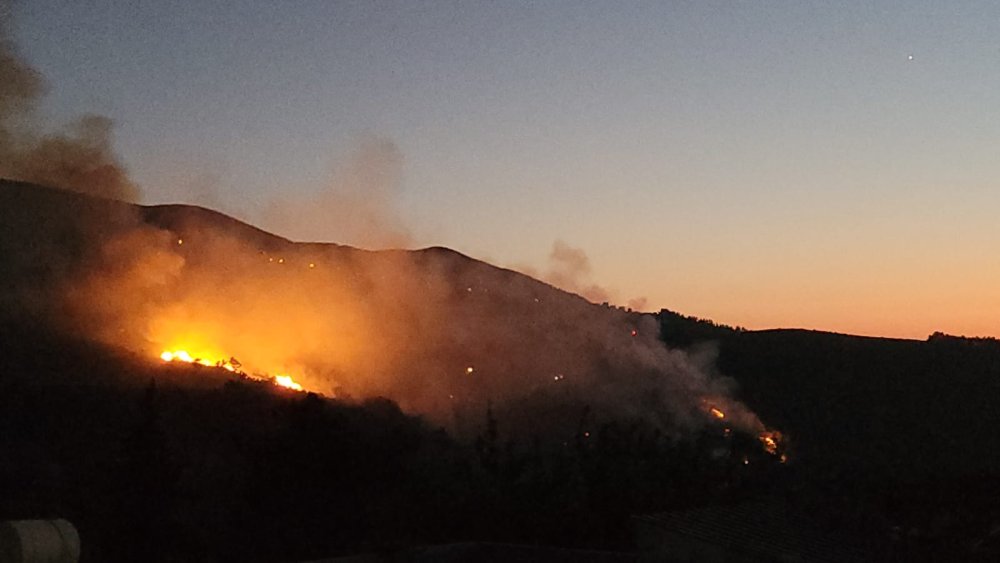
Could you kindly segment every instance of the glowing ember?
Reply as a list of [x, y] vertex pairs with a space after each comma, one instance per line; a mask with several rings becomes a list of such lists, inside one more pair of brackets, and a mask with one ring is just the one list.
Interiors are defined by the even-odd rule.
[[302, 391], [304, 390], [302, 386], [294, 381], [290, 376], [286, 375], [275, 375], [274, 381], [276, 385], [291, 389], [298, 391]]
[[772, 455], [778, 455], [779, 442], [781, 441], [781, 434], [776, 431], [767, 431], [761, 433], [758, 437], [766, 452]]
[[725, 418], [725, 413], [719, 409], [715, 407], [710, 407], [709, 412], [718, 419], [720, 419], [720, 420]]

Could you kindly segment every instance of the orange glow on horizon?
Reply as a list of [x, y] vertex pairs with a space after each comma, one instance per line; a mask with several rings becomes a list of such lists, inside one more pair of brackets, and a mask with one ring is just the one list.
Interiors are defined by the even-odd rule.
[[663, 308], [685, 315], [708, 319], [720, 324], [752, 330], [799, 329], [872, 337], [924, 340], [933, 333], [940, 332], [956, 336], [1000, 338], [1000, 294], [991, 302], [966, 303], [940, 300], [924, 306], [916, 304], [932, 300], [906, 295], [903, 290], [891, 297], [880, 294], [853, 299], [845, 295], [835, 298], [823, 299], [819, 296], [803, 295], [783, 290], [779, 292], [786, 300], [778, 302], [763, 298], [763, 292], [745, 291], [721, 295], [703, 296], [688, 302], [677, 297], [660, 301], [649, 301], [658, 305], [649, 307], [650, 311], [658, 311]]
[[[618, 290], [619, 303], [629, 296], [641, 295], [647, 298], [646, 311], [668, 310], [750, 330], [795, 328], [864, 336], [924, 340], [936, 331], [958, 336], [1000, 338], [1000, 263], [986, 258], [999, 240], [995, 234], [987, 238], [957, 239], [944, 233], [932, 237], [926, 229], [911, 233], [881, 232], [868, 236], [841, 223], [806, 228], [794, 222], [784, 227], [755, 223], [745, 226], [749, 231], [719, 232], [699, 242], [703, 247], [664, 255], [660, 259], [637, 264], [629, 254], [596, 256], [592, 275], [599, 283]], [[767, 229], [766, 236], [755, 236], [751, 229]]]

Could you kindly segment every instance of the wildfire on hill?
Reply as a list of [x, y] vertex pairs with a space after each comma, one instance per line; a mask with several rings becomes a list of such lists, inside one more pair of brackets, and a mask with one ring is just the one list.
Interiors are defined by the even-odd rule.
[[788, 459], [787, 453], [785, 453], [785, 443], [783, 434], [776, 430], [766, 430], [758, 434], [758, 439], [766, 453], [776, 458], [782, 463], [786, 463]]
[[[775, 430], [765, 429], [757, 433], [757, 439], [766, 453], [776, 458], [782, 463], [786, 463], [788, 459], [785, 449], [784, 437], [781, 432]], [[726, 413], [717, 407], [709, 405], [707, 410], [710, 415], [718, 421], [722, 421], [726, 419]], [[724, 429], [724, 435], [728, 437], [732, 432], [731, 427], [727, 426]]]
[[[752, 437], [751, 448], [761, 449], [760, 433], [769, 430], [749, 408], [731, 396], [730, 383], [716, 375], [710, 359], [664, 346], [657, 317], [596, 304], [513, 271], [494, 267], [446, 249], [407, 251], [363, 251], [344, 246], [289, 242], [208, 210], [178, 206], [138, 208], [104, 230], [81, 262], [74, 254], [49, 260], [73, 275], [54, 285], [53, 319], [68, 330], [167, 364], [186, 364], [295, 390], [307, 390], [329, 396], [391, 399], [404, 411], [426, 417], [460, 435], [471, 434], [480, 420], [476, 415], [491, 404], [521, 425], [555, 404], [590, 408], [600, 423], [639, 416], [677, 440], [705, 429]], [[556, 438], [575, 426], [574, 416], [555, 411], [545, 433]], [[91, 232], [90, 218], [79, 226], [81, 241]], [[784, 450], [777, 439], [774, 457]]]
[[165, 362], [180, 362], [194, 364], [214, 368], [224, 369], [229, 372], [238, 374], [244, 377], [260, 381], [269, 381], [278, 386], [298, 391], [304, 391], [303, 387], [287, 374], [276, 374], [272, 376], [262, 376], [250, 375], [244, 372], [239, 361], [234, 358], [213, 360], [198, 356], [197, 357], [184, 350], [169, 350], [161, 353], [160, 358]]

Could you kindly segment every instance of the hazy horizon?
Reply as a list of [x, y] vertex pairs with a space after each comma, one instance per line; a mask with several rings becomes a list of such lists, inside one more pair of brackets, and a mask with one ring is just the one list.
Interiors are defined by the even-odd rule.
[[691, 3], [606, 5], [479, 3], [245, 3], [237, 9], [199, 3], [113, 2], [91, 5], [38, 1], [13, 4], [12, 33], [17, 52], [42, 75], [48, 87], [36, 114], [50, 130], [91, 111], [113, 119], [114, 147], [147, 203], [185, 202], [211, 207], [284, 236], [371, 246], [448, 246], [466, 254], [621, 303], [644, 297], [646, 311], [664, 308], [750, 329], [792, 327], [922, 339], [936, 331], [972, 336], [1000, 336], [1000, 265], [994, 257], [1000, 238], [991, 210], [1000, 209], [1000, 117], [988, 111], [1000, 103], [1000, 7], [989, 2], [935, 3]]

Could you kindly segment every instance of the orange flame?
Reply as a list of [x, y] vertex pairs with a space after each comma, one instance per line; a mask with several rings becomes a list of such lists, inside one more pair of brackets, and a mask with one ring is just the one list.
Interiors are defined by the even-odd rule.
[[781, 433], [776, 431], [766, 431], [759, 434], [758, 438], [762, 444], [765, 451], [772, 455], [778, 455], [779, 444], [782, 438]]
[[302, 391], [304, 390], [302, 386], [293, 380], [291, 376], [285, 375], [276, 375], [274, 378], [274, 383], [279, 386], [291, 389], [298, 391]]
[[719, 409], [715, 407], [710, 407], [710, 413], [718, 419], [724, 419], [725, 417], [726, 416], [724, 412]]
[[298, 391], [304, 391], [302, 385], [296, 382], [291, 376], [284, 374], [278, 374], [271, 378], [250, 376], [241, 370], [241, 364], [235, 358], [215, 360], [215, 361], [195, 356], [185, 350], [167, 350], [160, 353], [160, 358], [165, 362], [180, 362], [219, 368], [259, 381], [270, 380], [276, 385], [282, 387]]

